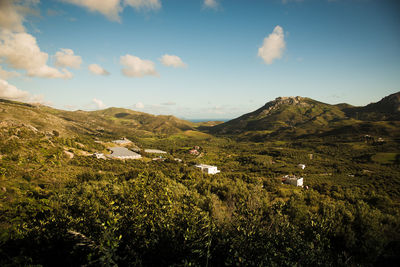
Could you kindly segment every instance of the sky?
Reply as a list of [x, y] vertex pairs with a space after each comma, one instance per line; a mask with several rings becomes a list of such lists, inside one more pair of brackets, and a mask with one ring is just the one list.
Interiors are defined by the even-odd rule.
[[93, 110], [111, 107], [123, 107], [154, 114], [170, 114], [187, 119], [230, 119], [252, 111], [279, 96], [301, 96], [332, 104], [345, 103], [363, 105], [378, 101], [385, 96], [400, 91], [400, 3], [396, 0], [40, 0], [0, 0], [0, 98], [29, 102], [37, 102], [64, 110]]

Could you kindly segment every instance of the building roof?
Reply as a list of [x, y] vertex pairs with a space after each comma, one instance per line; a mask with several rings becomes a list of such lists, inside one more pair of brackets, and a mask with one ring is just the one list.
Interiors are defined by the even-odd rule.
[[287, 175], [283, 176], [284, 179], [293, 180], [299, 180], [304, 178], [302, 177], [298, 177], [294, 175]]
[[194, 166], [197, 166], [195, 167], [202, 168], [218, 168], [215, 166], [204, 164], [198, 164]]
[[111, 147], [108, 149], [112, 151], [111, 157], [141, 157], [141, 155], [130, 150], [124, 147]]
[[145, 149], [145, 152], [148, 153], [164, 154], [168, 153], [166, 152], [161, 150], [155, 149]]

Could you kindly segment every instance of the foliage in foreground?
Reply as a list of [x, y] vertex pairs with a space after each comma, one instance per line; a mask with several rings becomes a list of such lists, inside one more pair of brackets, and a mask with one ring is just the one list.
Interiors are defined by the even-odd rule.
[[[182, 164], [168, 158], [165, 162], [127, 161], [106, 161], [78, 155], [80, 151], [92, 152], [104, 149], [101, 145], [86, 137], [72, 138], [34, 134], [30, 131], [10, 129], [0, 140], [0, 262], [0, 266], [17, 265], [69, 266], [107, 266], [111, 265], [130, 266], [214, 266], [229, 265], [252, 266], [370, 266], [394, 265], [399, 261], [400, 249], [400, 194], [398, 148], [394, 143], [377, 147], [360, 142], [295, 142], [283, 141], [266, 143], [234, 142], [228, 139], [213, 138], [201, 140], [170, 138], [142, 141], [144, 145], [164, 149], [183, 159]], [[281, 184], [279, 176], [286, 173], [303, 174], [310, 189], [301, 189]], [[214, 176], [205, 175], [189, 166], [196, 161], [217, 164], [223, 172]], [[185, 152], [192, 144], [201, 145], [203, 155], [198, 159]], [[295, 167], [301, 162], [308, 165], [304, 171]], [[76, 155], [71, 159], [65, 155], [66, 148]], [[390, 160], [376, 160], [390, 153]]]

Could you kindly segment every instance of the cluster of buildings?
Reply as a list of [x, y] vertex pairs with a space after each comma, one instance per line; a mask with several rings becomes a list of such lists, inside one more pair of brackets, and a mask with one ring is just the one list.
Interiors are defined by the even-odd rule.
[[374, 136], [368, 135], [364, 135], [362, 138], [363, 141], [368, 144], [381, 144], [385, 143], [385, 140], [384, 139], [380, 137], [376, 138]]
[[[124, 147], [119, 146], [117, 147], [110, 147], [109, 149], [112, 153], [108, 155], [105, 155], [101, 153], [94, 153], [93, 156], [99, 159], [104, 159], [108, 158], [113, 159], [120, 159], [124, 160], [129, 159], [139, 159], [143, 157], [141, 155], [128, 149]], [[303, 187], [303, 177], [298, 177], [294, 175], [286, 175], [281, 178], [283, 183], [301, 187]], [[204, 173], [212, 175], [220, 173], [220, 170], [215, 166], [204, 164], [196, 164], [195, 167], [199, 169]], [[168, 152], [157, 149], [144, 149], [144, 153], [155, 154], [166, 154]], [[125, 145], [133, 143], [130, 140], [123, 138], [124, 139], [112, 141], [114, 143], [120, 145]], [[195, 155], [199, 155], [200, 146], [194, 146], [189, 152], [190, 154]], [[161, 156], [157, 156], [159, 157], [153, 158], [153, 161], [163, 161], [166, 159]], [[307, 166], [304, 164], [298, 164], [297, 167], [304, 170]], [[182, 162], [182, 160], [177, 158], [173, 159], [178, 162]]]
[[[126, 138], [122, 138], [122, 139], [111, 141], [115, 144], [120, 145], [116, 147], [111, 147], [107, 148], [111, 151], [111, 154], [104, 155], [103, 153], [95, 153], [94, 152], [93, 157], [100, 159], [119, 159], [123, 160], [130, 159], [139, 159], [143, 157], [138, 153], [141, 149], [133, 149], [134, 151], [121, 146], [128, 145], [134, 144], [130, 140]], [[161, 150], [155, 149], [145, 149], [144, 151], [145, 153], [156, 154], [167, 154], [167, 152]], [[166, 160], [161, 157], [159, 157], [155, 159], [161, 161]]]
[[[123, 145], [127, 145], [133, 143], [129, 140], [123, 137], [123, 139], [117, 140], [112, 141], [113, 143], [121, 146], [113, 147], [108, 148], [111, 152], [111, 154], [105, 155], [102, 153], [93, 153], [93, 157], [100, 159], [118, 159], [122, 160], [133, 159], [139, 159], [143, 157], [140, 154], [128, 149], [128, 148], [122, 146]], [[213, 175], [220, 172], [216, 166], [209, 165], [205, 164], [198, 164], [194, 166], [200, 169], [204, 173]], [[157, 149], [144, 149], [144, 152], [150, 154], [166, 154], [168, 152]], [[199, 149], [200, 151], [200, 146], [195, 146], [188, 153], [195, 155], [200, 155]], [[151, 159], [154, 161], [163, 161], [166, 159], [161, 156]], [[182, 160], [178, 158], [173, 159], [178, 162], [182, 162]]]

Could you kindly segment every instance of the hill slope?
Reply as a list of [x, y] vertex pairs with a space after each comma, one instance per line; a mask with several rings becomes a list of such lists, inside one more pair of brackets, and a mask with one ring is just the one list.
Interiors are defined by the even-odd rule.
[[28, 126], [44, 132], [52, 132], [54, 129], [62, 135], [74, 135], [79, 134], [100, 135], [119, 135], [121, 136], [129, 134], [145, 135], [158, 134], [174, 134], [189, 130], [193, 130], [193, 123], [170, 116], [159, 115], [158, 116], [126, 109], [118, 108], [109, 108], [104, 110], [92, 111], [65, 111], [56, 109], [41, 105], [35, 105], [0, 99], [0, 119], [3, 127], [12, 126]]
[[267, 103], [262, 107], [255, 111], [244, 115], [238, 118], [216, 126], [211, 129], [211, 132], [232, 134], [237, 133], [242, 133], [246, 131], [268, 131], [273, 132], [278, 130], [283, 131], [296, 130], [302, 133], [309, 133], [317, 131], [321, 128], [327, 128], [332, 124], [347, 120], [345, 113], [338, 107], [313, 100], [309, 98], [298, 97], [279, 97], [274, 100]]
[[[237, 134], [253, 136], [255, 135], [262, 136], [296, 137], [310, 135], [333, 135], [337, 134], [346, 135], [351, 134], [355, 129], [357, 133], [368, 133], [375, 128], [379, 128], [378, 132], [387, 135], [393, 134], [398, 135], [398, 131], [392, 131], [399, 126], [400, 114], [400, 104], [399, 106], [400, 92], [386, 97], [377, 103], [370, 104], [364, 107], [354, 107], [348, 104], [329, 105], [309, 98], [299, 97], [279, 97], [253, 112], [245, 114], [237, 118], [209, 129], [210, 132], [218, 134]], [[390, 123], [380, 121], [392, 121]]]
[[394, 121], [392, 120], [400, 121], [400, 92], [398, 92], [385, 97], [377, 103], [372, 103], [364, 107], [347, 107], [343, 109], [347, 116], [361, 120], [366, 121]]

